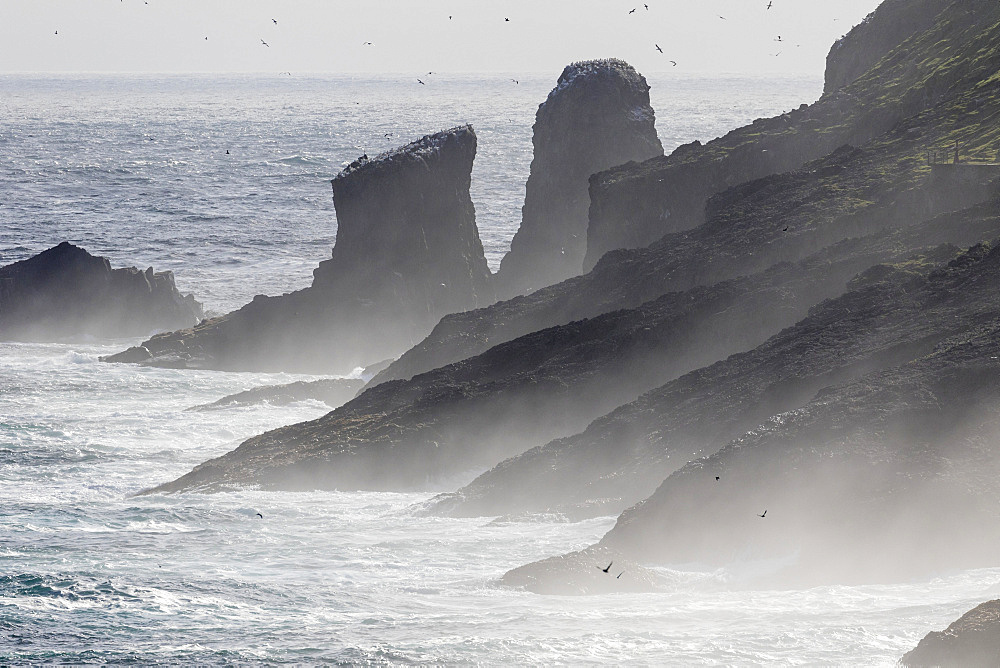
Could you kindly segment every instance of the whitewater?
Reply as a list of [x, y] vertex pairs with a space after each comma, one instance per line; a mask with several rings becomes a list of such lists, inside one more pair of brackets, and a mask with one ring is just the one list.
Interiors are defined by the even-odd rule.
[[[317, 401], [193, 412], [184, 410], [251, 387], [312, 379], [302, 375], [173, 370], [102, 364], [97, 358], [139, 342], [125, 339], [44, 344], [0, 343], [0, 663], [109, 663], [230, 665], [252, 663], [410, 664], [851, 665], [892, 665], [930, 630], [941, 630], [968, 609], [1000, 594], [1000, 569], [940, 573], [926, 580], [886, 585], [824, 587], [792, 591], [763, 591], [745, 587], [745, 576], [768, 565], [745, 560], [712, 572], [690, 564], [660, 570], [673, 585], [662, 593], [550, 598], [502, 588], [497, 579], [512, 567], [593, 544], [614, 524], [614, 516], [575, 522], [557, 515], [460, 519], [425, 517], [415, 510], [434, 493], [244, 492], [134, 496], [266, 430], [321, 416], [329, 409]], [[491, 267], [496, 268], [518, 226], [530, 160], [533, 114], [555, 82], [554, 76], [427, 77], [422, 87], [410, 77], [254, 76], [1, 76], [0, 92], [0, 266], [29, 257], [64, 240], [120, 265], [174, 270], [179, 290], [193, 293], [213, 313], [224, 313], [261, 294], [279, 294], [309, 285], [312, 269], [329, 256], [337, 230], [329, 180], [347, 163], [460, 123], [472, 122], [480, 139], [471, 188], [479, 229]], [[810, 78], [684, 77], [650, 76], [658, 132], [667, 151], [692, 140], [706, 141], [759, 117], [781, 113], [818, 98], [823, 83]], [[442, 491], [450, 491], [479, 473], [472, 470]]]

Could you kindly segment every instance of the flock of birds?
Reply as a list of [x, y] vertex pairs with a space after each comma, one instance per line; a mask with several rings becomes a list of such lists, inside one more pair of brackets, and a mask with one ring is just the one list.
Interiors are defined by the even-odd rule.
[[[659, 44], [654, 43], [654, 48], [661, 56], [666, 54]], [[264, 38], [259, 37], [261, 47], [270, 48], [270, 45]], [[368, 47], [375, 47], [374, 42], [365, 40], [360, 45]], [[769, 0], [764, 10], [771, 10], [774, 5], [774, 0]], [[626, 14], [631, 15], [636, 13], [639, 7], [637, 6], [628, 10]], [[781, 43], [785, 41], [780, 34], [773, 41]], [[277, 26], [280, 22], [275, 18], [271, 18], [272, 25]], [[673, 67], [677, 67], [678, 63], [676, 60], [668, 59]], [[424, 81], [416, 77], [416, 82], [421, 85], [427, 85]], [[650, 8], [649, 4], [643, 3], [642, 7], [648, 12]], [[769, 55], [777, 57], [781, 55], [782, 51], [777, 52]], [[507, 23], [511, 22], [510, 17], [504, 17], [503, 22]], [[718, 15], [718, 18], [722, 20], [728, 20], [726, 16]], [[520, 82], [516, 79], [510, 79], [515, 85]], [[448, 20], [453, 20], [454, 16], [449, 14]], [[144, 0], [144, 5], [149, 5], [149, 0]], [[208, 41], [209, 37], [204, 35], [204, 41]], [[59, 30], [55, 30], [55, 35], [59, 34]], [[123, 4], [125, 0], [120, 0]], [[433, 74], [432, 71], [427, 74]]]

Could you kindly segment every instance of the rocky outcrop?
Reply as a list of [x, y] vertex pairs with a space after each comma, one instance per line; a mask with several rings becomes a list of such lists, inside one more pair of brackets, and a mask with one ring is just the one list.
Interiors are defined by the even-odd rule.
[[952, 0], [885, 0], [866, 19], [833, 45], [827, 56], [825, 77], [824, 92], [831, 93], [849, 84], [866, 73], [891, 51], [910, 37], [930, 28], [939, 14], [950, 4]]
[[[611, 439], [595, 444], [594, 454], [634, 482], [641, 479], [632, 466], [653, 467], [670, 457], [681, 460], [652, 496], [624, 513], [599, 545], [643, 564], [701, 563], [710, 568], [729, 566], [741, 553], [782, 565], [768, 583], [781, 586], [836, 582], [859, 582], [914, 577], [942, 567], [958, 568], [990, 565], [1000, 544], [995, 508], [1000, 499], [1000, 458], [992, 445], [1000, 431], [1000, 331], [1000, 249], [982, 243], [921, 279], [909, 274], [910, 263], [874, 269], [859, 278], [858, 289], [818, 307], [810, 317], [751, 352], [688, 375], [647, 396], [630, 409], [634, 417], [654, 413], [656, 425], [609, 416], [618, 426], [599, 429]], [[548, 590], [578, 591], [578, 585], [566, 579], [547, 583]], [[724, 424], [735, 424], [740, 435], [719, 451], [729, 436]], [[545, 488], [546, 480], [520, 481], [525, 487]], [[638, 449], [649, 455], [625, 464]], [[633, 452], [625, 452], [621, 442], [633, 442]]]
[[211, 403], [192, 407], [186, 410], [193, 411], [208, 411], [240, 406], [256, 405], [266, 403], [271, 405], [280, 406], [307, 400], [321, 401], [332, 408], [342, 405], [354, 397], [357, 392], [365, 383], [361, 380], [337, 378], [314, 381], [297, 381], [290, 384], [258, 387], [230, 395]]
[[476, 135], [469, 125], [434, 134], [375, 158], [361, 157], [333, 180], [334, 202], [338, 217], [337, 239], [331, 259], [320, 264], [311, 287], [278, 297], [259, 296], [238, 311], [202, 322], [194, 328], [153, 337], [139, 349], [106, 359], [113, 362], [140, 361], [144, 364], [234, 370], [281, 370], [311, 373], [346, 372], [357, 366], [398, 354], [426, 334], [442, 315], [493, 302], [491, 279], [475, 224], [475, 212], [469, 193], [472, 165], [476, 150]]
[[512, 241], [510, 251], [503, 259], [496, 277], [499, 295], [506, 297], [523, 294], [581, 273], [585, 251], [589, 203], [588, 180], [592, 174], [629, 161], [641, 161], [664, 153], [655, 129], [655, 119], [645, 78], [624, 61], [612, 59], [577, 62], [566, 67], [545, 102], [539, 106], [533, 130], [534, 154], [527, 183], [521, 226]]
[[1000, 599], [983, 603], [965, 614], [942, 632], [932, 632], [922, 639], [916, 648], [904, 655], [900, 663], [907, 668], [994, 668], [1000, 664]]
[[[634, 165], [624, 165], [593, 176], [590, 188], [591, 205], [584, 272], [593, 268], [604, 254], [618, 248], [641, 248], [672, 232], [693, 228], [705, 221], [705, 202], [714, 194], [740, 183], [793, 169], [830, 152], [841, 144], [861, 145], [893, 128], [901, 121], [930, 108], [959, 91], [967, 91], [996, 72], [997, 52], [988, 46], [995, 37], [999, 8], [989, 0], [957, 0], [937, 3], [921, 2], [894, 2], [879, 14], [877, 25], [917, 26], [918, 32], [906, 33], [896, 29], [877, 32], [886, 42], [869, 48], [869, 56], [859, 56], [859, 66], [876, 59], [874, 66], [845, 86], [828, 92], [817, 102], [771, 119], [762, 119], [703, 145], [697, 142], [678, 148], [673, 154]], [[866, 42], [866, 38], [847, 36], [846, 44]], [[947, 12], [937, 19], [938, 7], [946, 3]], [[847, 58], [846, 54], [833, 61], [838, 64]], [[865, 25], [856, 29], [867, 36]]]
[[[668, 235], [646, 248], [616, 251], [606, 256], [591, 272], [525, 296], [497, 303], [489, 308], [446, 316], [427, 337], [374, 379], [373, 383], [406, 378], [479, 353], [530, 332], [624, 308], [633, 308], [667, 293], [684, 291], [761, 272], [780, 262], [797, 262], [841, 240], [912, 224], [944, 212], [962, 209], [989, 198], [1000, 175], [1000, 168], [984, 165], [955, 170], [948, 164], [929, 168], [921, 158], [926, 145], [942, 144], [954, 129], [956, 116], [976, 94], [972, 92], [899, 124], [894, 130], [858, 148], [845, 146], [801, 169], [741, 184], [711, 198], [706, 208], [707, 222], [694, 230]], [[991, 141], [990, 125], [975, 123], [967, 126], [970, 137], [983, 146]], [[988, 116], [1000, 114], [1000, 95], [990, 99]]]
[[190, 325], [203, 317], [201, 306], [191, 295], [183, 296], [177, 291], [172, 272], [155, 272], [152, 268], [142, 271], [134, 267], [113, 270], [108, 259], [91, 255], [82, 248], [64, 242], [33, 257], [0, 268], [0, 339], [37, 341], [76, 340], [86, 337], [126, 337], [146, 335], [154, 331]]
[[[955, 249], [945, 246], [890, 265], [879, 265], [851, 283], [856, 288], [877, 276], [884, 281], [815, 307], [806, 319], [781, 332], [757, 348], [680, 377], [593, 422], [583, 433], [550, 442], [499, 464], [456, 493], [441, 496], [430, 506], [434, 511], [457, 515], [488, 515], [525, 512], [557, 511], [578, 516], [620, 512], [651, 494], [665, 477], [694, 457], [705, 456], [777, 412], [795, 409], [821, 388], [925, 352], [936, 341], [981, 316], [980, 308], [959, 297], [941, 313], [921, 311], [921, 293], [911, 283], [901, 288], [893, 282], [913, 279], [911, 272], [925, 270]], [[779, 294], [780, 287], [758, 293], [744, 293], [748, 310], [764, 306], [762, 297]], [[991, 234], [1000, 233], [1000, 209], [995, 209], [985, 223]], [[902, 239], [894, 236], [863, 241], [886, 249]], [[809, 266], [819, 270], [826, 259], [820, 256]], [[784, 287], [795, 289], [803, 283], [789, 282]], [[990, 305], [989, 297], [972, 296]], [[905, 292], [905, 303], [897, 303]]]

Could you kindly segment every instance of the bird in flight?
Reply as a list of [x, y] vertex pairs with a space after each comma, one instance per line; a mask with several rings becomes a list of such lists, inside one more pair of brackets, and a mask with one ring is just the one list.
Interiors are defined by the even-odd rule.
[[519, 81], [516, 79], [511, 79], [515, 84], [519, 84]]
[[721, 15], [719, 15], [719, 18], [723, 20], [728, 20], [727, 18]]
[[774, 41], [780, 42], [783, 41], [781, 36], [779, 34], [775, 39]]
[[598, 566], [597, 567], [605, 573], [609, 573], [609, 570], [613, 564], [613, 561], [609, 563], [609, 565], [607, 567], [602, 569]]
[[617, 577], [616, 575], [616, 579], [620, 579], [620, 578], [624, 571], [620, 572], [618, 575]]
[[773, 2], [771, 1], [770, 0], [766, 8], [768, 10], [772, 8]]
[[416, 80], [419, 84], [424, 85], [426, 85], [421, 79], [417, 78]]
[[718, 481], [720, 481], [720, 476], [715, 476], [715, 480]]
[[507, 22], [511, 21], [510, 20], [510, 19], [505, 17], [504, 21]]
[[646, 11], [650, 10], [649, 9], [649, 8], [648, 4], [645, 4], [643, 5]]
[[636, 10], [636, 8], [632, 8], [628, 13], [629, 14], [631, 14], [635, 12]]
[[272, 18], [272, 22], [276, 25], [278, 24], [278, 21], [276, 19]]
[[56, 30], [54, 34], [57, 35], [58, 35], [58, 30]]
[[672, 63], [672, 66], [676, 67], [677, 66], [677, 62], [673, 60], [668, 61]]
[[261, 41], [262, 45], [269, 48], [269, 44], [265, 41], [263, 39], [259, 40]]
[[654, 43], [656, 50], [662, 54], [663, 52], [662, 48], [657, 44]]
[[362, 42], [362, 45], [373, 45], [373, 43], [369, 41], [367, 42]]
[[765, 510], [764, 513], [758, 515], [758, 517], [764, 518], [766, 516], [767, 510]]
[[258, 517], [261, 517], [259, 518], [263, 519], [263, 515], [262, 514], [258, 512], [259, 513], [256, 513]]

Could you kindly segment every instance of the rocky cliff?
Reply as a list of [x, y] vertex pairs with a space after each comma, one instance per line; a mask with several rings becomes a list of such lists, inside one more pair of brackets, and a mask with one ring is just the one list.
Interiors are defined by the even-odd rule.
[[924, 31], [931, 27], [939, 14], [950, 4], [951, 0], [885, 0], [866, 19], [833, 45], [827, 56], [824, 89], [824, 93], [831, 93], [849, 84], [866, 73], [894, 48], [911, 36]]
[[[667, 233], [695, 227], [704, 221], [706, 199], [733, 185], [796, 168], [831, 151], [841, 144], [861, 145], [894, 127], [899, 122], [939, 103], [941, 99], [989, 78], [995, 71], [995, 50], [980, 51], [995, 31], [997, 6], [988, 0], [956, 0], [952, 2], [893, 3], [878, 12], [877, 26], [899, 25], [891, 30], [869, 30], [867, 24], [856, 28], [844, 43], [859, 45], [832, 59], [836, 69], [852, 54], [858, 54], [858, 68], [874, 59], [874, 65], [847, 85], [828, 92], [817, 102], [771, 119], [762, 119], [703, 145], [697, 142], [678, 148], [673, 154], [634, 165], [624, 165], [594, 176], [590, 184], [591, 204], [584, 271], [589, 271], [606, 252], [620, 248], [638, 248], [652, 243]], [[855, 69], [844, 64], [842, 69], [852, 74], [831, 74], [832, 78], [855, 76]], [[936, 17], [938, 6], [944, 6], [946, 14]], [[923, 11], [911, 11], [910, 5], [919, 5]], [[907, 26], [917, 27], [916, 32], [905, 32]], [[866, 43], [875, 39], [885, 40], [876, 45]]]
[[172, 272], [155, 272], [152, 268], [142, 271], [134, 267], [113, 270], [108, 259], [91, 255], [82, 248], [64, 242], [33, 257], [0, 268], [0, 339], [37, 341], [76, 340], [86, 337], [122, 337], [146, 335], [154, 331], [190, 325], [203, 317], [201, 306], [191, 295], [183, 296], [177, 291]]
[[545, 102], [539, 106], [533, 130], [534, 153], [526, 188], [521, 226], [512, 241], [510, 251], [503, 259], [496, 278], [499, 295], [508, 297], [529, 292], [581, 273], [585, 251], [589, 203], [588, 180], [592, 174], [629, 161], [641, 161], [664, 153], [654, 126], [655, 119], [645, 78], [625, 62], [613, 59], [578, 62], [566, 67]]
[[901, 665], [910, 668], [993, 668], [1000, 665], [1000, 599], [983, 603], [962, 616], [942, 632], [932, 632], [922, 639], [916, 648], [905, 655], [901, 660]]
[[[1000, 490], [993, 482], [1000, 471], [1000, 459], [992, 445], [1000, 431], [1000, 301], [993, 294], [1000, 285], [1000, 248], [981, 243], [925, 277], [911, 275], [912, 263], [874, 269], [861, 276], [854, 291], [818, 306], [810, 317], [755, 350], [694, 373], [641, 399], [632, 411], [657, 414], [658, 429], [625, 419], [603, 433], [638, 444], [645, 432], [650, 443], [634, 446], [653, 455], [641, 458], [644, 467], [671, 457], [687, 462], [667, 478], [652, 496], [624, 513], [599, 546], [643, 563], [729, 566], [743, 553], [781, 565], [769, 578], [773, 585], [873, 581], [918, 576], [942, 567], [957, 568], [989, 564], [998, 546], [996, 506]], [[547, 590], [577, 591], [579, 587], [542, 564], [513, 573], [511, 582], [524, 582], [526, 573], [545, 578]], [[594, 451], [604, 460], [616, 459], [615, 469], [631, 468], [619, 443], [613, 438]], [[730, 435], [722, 425], [742, 422], [755, 425], [720, 450]], [[697, 435], [714, 433], [714, 446]]]
[[236, 370], [282, 370], [315, 373], [344, 371], [397, 354], [425, 335], [443, 314], [492, 303], [493, 297], [490, 275], [475, 225], [475, 212], [469, 193], [472, 165], [476, 150], [476, 135], [469, 125], [434, 134], [375, 158], [361, 157], [333, 180], [334, 202], [338, 217], [337, 239], [331, 259], [320, 264], [311, 287], [278, 297], [259, 296], [236, 312], [202, 322], [193, 328], [153, 337], [141, 346], [105, 360], [155, 365]]

